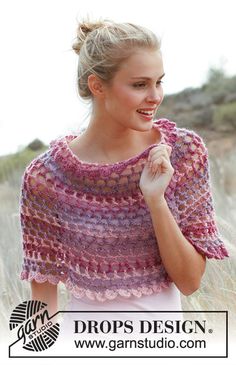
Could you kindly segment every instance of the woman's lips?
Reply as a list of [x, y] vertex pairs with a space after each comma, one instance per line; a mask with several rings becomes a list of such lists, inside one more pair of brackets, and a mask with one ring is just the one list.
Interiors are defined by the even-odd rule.
[[141, 113], [137, 111], [138, 114], [140, 114], [138, 115], [142, 117], [142, 119], [149, 121], [153, 119], [154, 113], [153, 113], [150, 115], [146, 115]]

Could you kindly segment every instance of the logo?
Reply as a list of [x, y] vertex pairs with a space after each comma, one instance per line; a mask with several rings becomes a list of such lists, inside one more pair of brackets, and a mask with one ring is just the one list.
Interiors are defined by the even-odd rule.
[[60, 327], [59, 323], [53, 323], [49, 316], [48, 312], [46, 308], [48, 305], [40, 301], [34, 300], [25, 301], [18, 305], [16, 307], [11, 314], [10, 318], [9, 325], [10, 330], [17, 328], [17, 332], [18, 340], [23, 340], [23, 348], [27, 350], [36, 352], [45, 350], [52, 346], [56, 341], [58, 337], [59, 333]]

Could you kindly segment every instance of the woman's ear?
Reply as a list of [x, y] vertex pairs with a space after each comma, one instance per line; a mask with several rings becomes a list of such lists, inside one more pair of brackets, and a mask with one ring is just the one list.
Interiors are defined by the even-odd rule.
[[104, 95], [104, 85], [102, 81], [96, 75], [92, 74], [91, 73], [88, 77], [88, 86], [91, 92], [94, 96], [100, 97]]

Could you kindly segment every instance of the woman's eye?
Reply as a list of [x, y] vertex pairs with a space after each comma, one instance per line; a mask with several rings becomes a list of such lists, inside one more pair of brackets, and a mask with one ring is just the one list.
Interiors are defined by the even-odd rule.
[[[147, 85], [144, 83], [139, 83], [132, 85], [137, 88], [143, 87]], [[163, 81], [162, 82], [161, 80], [157, 82], [157, 85], [160, 85]]]
[[142, 87], [146, 85], [143, 83], [138, 83], [140, 84], [135, 84], [132, 86], [137, 87]]

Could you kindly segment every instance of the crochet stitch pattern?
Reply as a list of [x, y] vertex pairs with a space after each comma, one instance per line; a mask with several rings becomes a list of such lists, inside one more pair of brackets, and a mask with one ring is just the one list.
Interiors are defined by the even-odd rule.
[[156, 293], [169, 286], [172, 281], [168, 275], [162, 262], [149, 210], [139, 187], [139, 180], [151, 148], [162, 143], [170, 145], [172, 149], [170, 160], [175, 171], [165, 193], [165, 198], [172, 213], [184, 236], [195, 249], [209, 258], [222, 259], [229, 255], [216, 226], [214, 209], [210, 186], [208, 154], [206, 147], [201, 137], [193, 131], [177, 127], [175, 123], [166, 119], [160, 119], [153, 122], [153, 128], [157, 128], [161, 134], [161, 142], [151, 145], [141, 153], [127, 160], [109, 164], [94, 163], [82, 161], [73, 153], [68, 144], [78, 135], [69, 135], [52, 140], [48, 150], [33, 160], [26, 168], [22, 180], [20, 210], [23, 245], [23, 266], [20, 276], [22, 280], [35, 280], [40, 283], [47, 281], [56, 285], [60, 280], [77, 299], [85, 296], [90, 299], [99, 301], [112, 300], [119, 296], [127, 297], [134, 296], [139, 297]]

